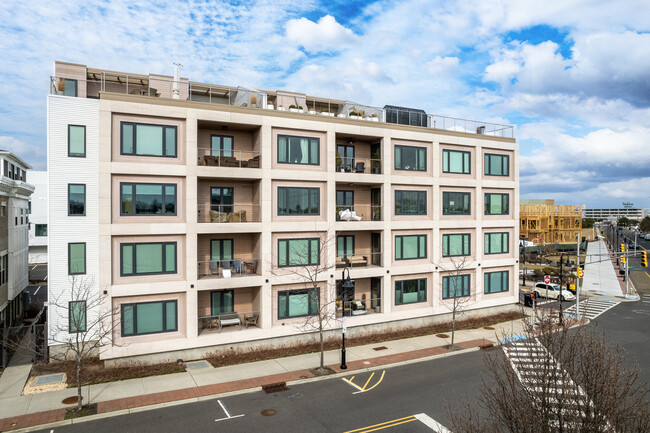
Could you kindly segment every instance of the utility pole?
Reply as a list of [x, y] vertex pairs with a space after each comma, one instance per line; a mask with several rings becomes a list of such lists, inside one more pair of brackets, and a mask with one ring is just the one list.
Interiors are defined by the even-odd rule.
[[560, 289], [560, 294], [558, 298], [559, 302], [559, 324], [563, 326], [563, 309], [562, 296], [563, 274], [563, 260], [564, 254], [561, 254], [560, 257], [560, 285], [559, 283]]
[[[580, 309], [579, 305], [580, 299], [580, 277], [576, 274], [576, 312], [577, 320], [580, 321]], [[576, 262], [576, 269], [580, 268], [580, 244], [581, 236], [578, 231], [577, 239]]]
[[626, 292], [625, 297], [626, 298], [630, 297], [629, 296], [629, 267], [628, 254], [628, 250], [626, 247], [625, 256], [624, 254], [625, 260], [625, 264], [624, 262], [625, 268]]

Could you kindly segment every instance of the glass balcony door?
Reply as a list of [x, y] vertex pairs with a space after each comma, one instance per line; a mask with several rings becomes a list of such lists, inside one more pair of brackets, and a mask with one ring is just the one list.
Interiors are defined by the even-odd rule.
[[219, 212], [224, 212], [229, 213], [233, 212], [234, 206], [234, 187], [211, 187], [211, 210]]

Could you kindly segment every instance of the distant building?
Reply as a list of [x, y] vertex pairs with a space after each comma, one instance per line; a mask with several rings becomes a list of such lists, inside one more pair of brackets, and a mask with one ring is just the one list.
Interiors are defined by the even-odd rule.
[[35, 188], [30, 203], [30, 215], [29, 242], [29, 264], [42, 263], [47, 263], [47, 246], [48, 242], [47, 229], [47, 186], [48, 184], [47, 171], [30, 171], [30, 182]]
[[649, 214], [649, 209], [639, 208], [614, 208], [592, 209], [588, 209], [584, 208], [582, 212], [583, 218], [591, 218], [597, 220], [612, 220], [616, 221], [620, 218], [625, 217], [632, 220], [640, 220]]
[[582, 229], [582, 205], [556, 205], [554, 200], [542, 200], [520, 199], [520, 238], [530, 241], [537, 245], [553, 243], [572, 243], [576, 241], [578, 235]]
[[0, 327], [11, 326], [22, 313], [22, 298], [21, 294], [28, 284], [28, 251], [29, 199], [35, 188], [26, 182], [26, 171], [32, 167], [11, 152], [0, 150], [0, 168], [2, 172], [0, 179]]

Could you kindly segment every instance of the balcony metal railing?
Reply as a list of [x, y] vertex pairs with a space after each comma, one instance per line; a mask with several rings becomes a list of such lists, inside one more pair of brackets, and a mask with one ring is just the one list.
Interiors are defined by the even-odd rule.
[[382, 205], [369, 205], [359, 204], [351, 206], [337, 205], [336, 208], [336, 221], [350, 221], [354, 222], [359, 221], [382, 221]]
[[229, 205], [198, 205], [198, 212], [197, 221], [200, 223], [236, 223], [257, 222], [261, 222], [260, 213], [260, 205], [244, 203]]
[[198, 261], [198, 278], [205, 278], [210, 277], [219, 278], [234, 278], [258, 275], [261, 274], [261, 259], [257, 258], [234, 258], [230, 260], [218, 260]]
[[217, 315], [203, 316], [198, 316], [199, 328], [205, 330], [215, 330], [220, 332], [225, 328], [238, 328], [239, 330], [246, 329], [251, 327], [256, 328], [260, 327], [261, 323], [259, 311], [254, 311], [250, 312], [240, 312], [222, 313]]
[[357, 252], [353, 255], [337, 255], [336, 262], [336, 268], [351, 267], [358, 267], [377, 266], [381, 266], [382, 260], [382, 252]]
[[[394, 107], [383, 108], [356, 104], [346, 101], [329, 100], [325, 98], [308, 97], [295, 95], [295, 102], [278, 106], [278, 99], [287, 100], [287, 96], [269, 95], [261, 90], [201, 83], [183, 80], [177, 81], [153, 75], [132, 75], [104, 71], [100, 72], [88, 72], [88, 80], [76, 80], [78, 84], [85, 83], [87, 97], [98, 98], [100, 91], [155, 97], [172, 97], [176, 91], [179, 98], [185, 100], [244, 107], [288, 111], [313, 115], [332, 116], [358, 120], [416, 126], [509, 138], [514, 138], [514, 126], [481, 121], [477, 121], [425, 113], [421, 110], [405, 109]], [[57, 83], [61, 77], [52, 76], [50, 90], [51, 94], [57, 94]]]
[[336, 171], [341, 172], [351, 173], [382, 174], [382, 159], [347, 157], [337, 157], [336, 166]]
[[250, 168], [260, 168], [260, 152], [255, 151], [237, 150], [226, 150], [203, 148], [198, 148], [198, 165], [204, 166], [223, 167]]

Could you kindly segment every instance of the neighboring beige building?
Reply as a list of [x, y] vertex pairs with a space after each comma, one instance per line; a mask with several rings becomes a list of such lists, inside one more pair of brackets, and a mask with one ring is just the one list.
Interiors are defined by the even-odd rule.
[[542, 199], [522, 199], [520, 202], [520, 234], [521, 238], [532, 242], [536, 245], [555, 244], [575, 244], [578, 234], [582, 233], [582, 205], [556, 205], [553, 199], [540, 200]]
[[[145, 356], [149, 359], [194, 359], [222, 345], [291, 343], [302, 332], [297, 326], [316, 306], [307, 300], [312, 289], [293, 274], [299, 262], [327, 264], [318, 279], [319, 297], [334, 312], [349, 304], [333, 303], [342, 266], [349, 265], [355, 289], [348, 299], [358, 299], [362, 306], [346, 323], [353, 332], [375, 332], [397, 326], [419, 326], [449, 313], [450, 283], [470, 301], [465, 308], [482, 312], [507, 309], [517, 302], [518, 180], [518, 148], [509, 126], [453, 119], [390, 107], [379, 108], [288, 92], [224, 87], [158, 75], [126, 74], [57, 61], [48, 102], [49, 282], [50, 298], [65, 297], [70, 275], [93, 279], [97, 295], [105, 293], [111, 306], [119, 311], [112, 346], [101, 355], [105, 359]], [[66, 312], [49, 309], [49, 324], [66, 323]], [[448, 273], [452, 261], [465, 261], [459, 277]], [[360, 222], [350, 219], [344, 210], [354, 211]], [[225, 326], [244, 322], [248, 327]], [[318, 255], [323, 238], [328, 242]]]

